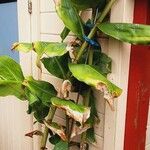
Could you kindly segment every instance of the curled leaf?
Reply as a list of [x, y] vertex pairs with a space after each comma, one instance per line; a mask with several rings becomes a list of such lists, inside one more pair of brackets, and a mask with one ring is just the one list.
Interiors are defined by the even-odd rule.
[[44, 124], [53, 132], [59, 135], [63, 141], [67, 141], [67, 138], [65, 132], [64, 127], [54, 122], [50, 123], [49, 123], [46, 121], [44, 121]]
[[82, 125], [90, 116], [90, 108], [88, 107], [86, 107], [82, 105], [76, 104], [73, 102], [69, 100], [66, 100], [55, 97], [51, 98], [51, 100], [52, 105], [53, 105], [57, 107], [65, 110], [67, 115], [74, 119], [75, 120], [81, 123]]
[[75, 60], [76, 56], [76, 50], [72, 45], [71, 43], [67, 45], [67, 48], [66, 48], [69, 53], [70, 59], [71, 57], [72, 62]]
[[148, 25], [137, 24], [121, 23], [102, 23], [98, 25], [98, 27], [101, 31], [110, 36], [121, 41], [126, 42], [133, 44], [144, 44], [142, 45], [150, 44], [150, 26]]
[[29, 137], [32, 138], [33, 138], [33, 134], [34, 135], [42, 136], [43, 134], [41, 131], [37, 130], [30, 132], [24, 135]]
[[77, 125], [74, 126], [72, 131], [71, 138], [75, 138], [74, 137], [81, 134], [86, 131], [90, 128], [92, 127], [88, 124], [83, 125], [85, 126], [75, 126]]
[[69, 64], [69, 68], [75, 78], [79, 79], [78, 80], [83, 82], [87, 84], [88, 85], [92, 86], [104, 93], [104, 98], [109, 101], [108, 102], [112, 100], [116, 97], [120, 96], [122, 92], [122, 90], [118, 87], [112, 83], [105, 77], [99, 72], [96, 69], [89, 65], [81, 64]]
[[69, 95], [70, 90], [71, 92], [72, 85], [70, 81], [68, 80], [64, 80], [66, 81], [63, 81], [61, 89], [61, 92], [63, 96], [63, 98], [67, 98]]

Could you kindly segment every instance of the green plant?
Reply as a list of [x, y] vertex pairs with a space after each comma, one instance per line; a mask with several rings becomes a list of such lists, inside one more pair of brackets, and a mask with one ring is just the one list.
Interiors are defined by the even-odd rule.
[[[40, 70], [41, 68], [41, 62], [50, 74], [62, 79], [62, 86], [57, 92], [55, 87], [48, 82], [37, 80], [30, 76], [28, 77], [24, 77], [20, 65], [10, 58], [6, 56], [0, 56], [0, 96], [14, 95], [21, 100], [28, 100], [29, 104], [28, 113], [32, 113], [38, 122], [45, 125], [44, 133], [39, 131], [30, 133], [30, 137], [34, 134], [41, 135], [42, 137], [40, 149], [46, 149], [46, 144], [48, 137], [50, 143], [54, 144], [54, 150], [60, 149], [67, 150], [72, 146], [76, 146], [83, 150], [88, 148], [88, 143], [95, 143], [94, 126], [99, 120], [95, 104], [95, 100], [93, 90], [96, 89], [103, 93], [104, 97], [113, 110], [113, 100], [121, 94], [122, 90], [107, 79], [107, 74], [111, 73], [111, 59], [106, 54], [102, 53], [100, 44], [97, 40], [98, 35], [98, 31], [102, 32], [109, 36], [128, 43], [135, 44], [150, 44], [150, 27], [145, 25], [118, 23], [106, 23], [106, 18], [112, 6], [116, 0], [109, 0], [107, 3], [106, 0], [95, 0], [97, 1], [89, 0], [85, 1], [77, 0], [54, 0], [56, 7], [57, 14], [63, 22], [65, 26], [61, 34], [62, 42], [47, 42], [39, 41], [31, 43], [15, 43], [11, 49], [24, 52], [36, 51], [37, 55], [37, 59], [36, 63]], [[52, 121], [55, 114], [56, 109], [63, 109], [66, 114], [66, 127]], [[92, 7], [92, 18], [86, 22], [83, 21], [79, 14], [79, 12], [91, 7]], [[75, 34], [76, 38], [75, 40], [69, 43], [63, 42], [71, 30]], [[77, 96], [76, 100], [70, 100], [69, 97], [70, 92], [76, 92]], [[81, 141], [76, 143], [72, 138], [78, 135], [81, 135]], [[82, 103], [79, 105], [79, 97], [82, 96]]]

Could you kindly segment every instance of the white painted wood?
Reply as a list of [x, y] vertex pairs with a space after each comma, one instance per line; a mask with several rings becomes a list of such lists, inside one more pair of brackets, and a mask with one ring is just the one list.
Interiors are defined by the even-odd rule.
[[150, 150], [150, 145], [147, 145], [145, 149], [146, 150]]
[[149, 109], [148, 120], [147, 125], [150, 126], [150, 106], [149, 104]]
[[146, 145], [146, 150], [150, 150], [150, 103], [149, 106], [149, 111], [148, 118], [147, 127], [146, 136], [146, 140], [145, 147]]
[[[37, 41], [41, 40], [40, 39], [40, 25], [41, 27], [40, 18], [40, 0], [32, 0], [32, 6], [31, 23], [31, 40], [32, 42]], [[32, 74], [35, 79], [41, 79], [41, 73], [39, 69], [37, 68], [36, 64], [36, 60], [37, 56], [35, 52], [32, 52], [32, 58], [31, 62], [32, 68]], [[40, 143], [41, 137], [37, 136], [34, 136], [33, 143], [33, 150], [39, 150], [40, 146]], [[37, 123], [33, 125], [33, 130], [41, 130], [41, 124]], [[34, 121], [36, 121], [34, 117], [33, 120]]]
[[40, 0], [40, 12], [43, 13], [48, 12], [46, 13], [51, 12], [55, 12], [55, 6], [53, 0], [48, 1], [50, 0]]
[[62, 31], [64, 27], [63, 23], [62, 22], [54, 11], [54, 13], [48, 12], [50, 13], [41, 13], [41, 33], [50, 34], [60, 34]]
[[[28, 1], [20, 0], [17, 1], [18, 9], [18, 17], [19, 41], [22, 42], [30, 42], [31, 40], [31, 17], [29, 13], [28, 12]], [[18, 101], [18, 106], [21, 112], [20, 115], [23, 118], [22, 121], [18, 119], [18, 124], [20, 124], [21, 123], [23, 130], [28, 129], [28, 131], [26, 131], [26, 133], [32, 131], [33, 129], [33, 117], [28, 115], [27, 114], [26, 112], [28, 108], [27, 103], [26, 104], [22, 104], [19, 102]], [[32, 74], [32, 61], [31, 63], [32, 58], [32, 54], [30, 53], [24, 54], [26, 53], [20, 53], [20, 64], [22, 68], [24, 75], [27, 76]], [[27, 140], [28, 138], [28, 142], [24, 142], [23, 140], [23, 147], [22, 145], [21, 149], [25, 149], [33, 150], [33, 139], [29, 138], [26, 137]], [[27, 118], [29, 119], [26, 119]]]
[[146, 139], [146, 146], [149, 145], [150, 145], [150, 126], [147, 126]]
[[0, 122], [1, 120], [0, 127], [0, 149], [3, 150], [20, 150], [18, 149], [25, 150], [32, 150], [32, 139], [25, 137], [25, 134], [32, 130], [32, 125], [29, 123], [31, 123], [31, 119], [26, 113], [27, 107], [24, 103], [19, 100], [18, 101], [15, 97], [9, 96], [10, 97], [1, 98], [0, 103]]
[[[109, 50], [108, 54], [113, 60], [112, 68], [112, 72], [110, 76], [110, 80], [115, 83], [123, 89], [123, 92], [121, 96], [117, 99], [119, 100], [115, 100], [115, 110], [116, 111], [112, 112], [107, 104], [106, 103], [105, 114], [105, 119], [104, 140], [104, 150], [123, 150], [124, 143], [124, 139], [126, 111], [127, 93], [129, 68], [130, 52], [130, 45], [128, 44], [122, 43], [115, 40], [110, 39], [109, 44]], [[134, 1], [128, 0], [121, 0], [117, 1], [111, 12], [111, 22], [132, 22], [133, 19]]]

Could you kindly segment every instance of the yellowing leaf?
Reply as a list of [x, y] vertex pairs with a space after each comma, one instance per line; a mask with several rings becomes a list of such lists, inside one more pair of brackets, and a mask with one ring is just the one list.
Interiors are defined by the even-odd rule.
[[13, 44], [11, 49], [13, 50], [25, 52], [29, 52], [29, 51], [33, 50], [33, 46], [32, 43], [24, 43], [20, 42], [20, 43], [17, 42]]
[[112, 83], [105, 77], [99, 72], [96, 69], [89, 65], [81, 64], [69, 64], [69, 68], [75, 78], [76, 78], [80, 81], [81, 81], [87, 84], [88, 85], [92, 86], [104, 93], [104, 98], [108, 100], [108, 102], [112, 100], [116, 97], [120, 96], [120, 95], [122, 92], [122, 90], [118, 87]]
[[40, 60], [43, 55], [45, 54], [49, 57], [61, 56], [65, 54], [66, 52], [67, 54], [67, 44], [65, 43], [52, 42], [48, 42], [36, 41], [38, 42], [28, 43], [15, 43], [12, 47], [13, 51], [14, 50], [25, 52], [28, 52], [32, 50], [34, 50], [37, 54], [37, 58], [36, 63], [39, 68], [41, 68]]
[[66, 100], [55, 97], [51, 98], [51, 100], [52, 105], [53, 105], [57, 107], [65, 110], [67, 115], [71, 117], [75, 120], [81, 123], [82, 125], [90, 116], [90, 108], [88, 107], [86, 107], [82, 105], [76, 104], [73, 102], [69, 100]]

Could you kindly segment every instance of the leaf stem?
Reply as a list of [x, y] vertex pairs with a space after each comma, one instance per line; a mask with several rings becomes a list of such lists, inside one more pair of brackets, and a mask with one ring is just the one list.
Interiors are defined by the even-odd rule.
[[[48, 136], [48, 133], [49, 129], [45, 126], [44, 132], [41, 140], [41, 144], [40, 148], [41, 150], [45, 150], [46, 149], [46, 145]], [[48, 114], [47, 119], [48, 122], [51, 123], [55, 113], [56, 109], [56, 107], [52, 106], [51, 107]]]
[[[88, 36], [89, 39], [92, 39], [97, 31], [97, 25], [102, 22], [107, 15], [111, 9], [111, 8], [115, 2], [117, 0], [110, 0], [103, 11], [99, 18], [98, 18], [96, 23], [92, 29]], [[75, 61], [78, 62], [78, 61], [81, 57], [84, 51], [88, 45], [89, 44], [85, 41], [82, 45], [76, 57]]]

